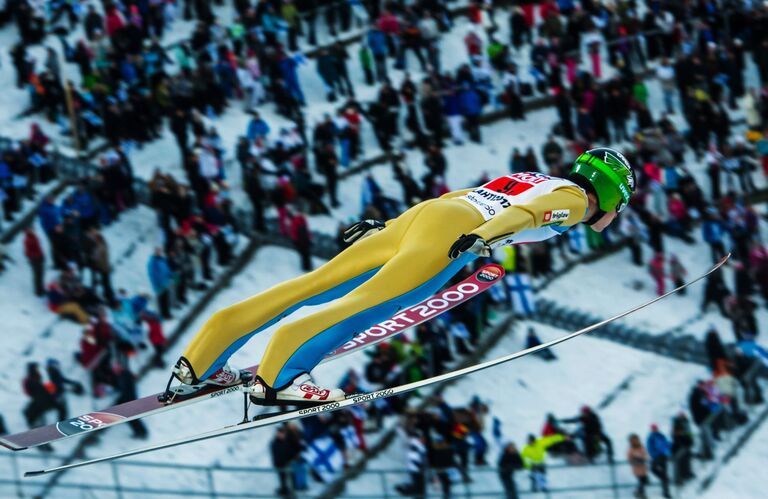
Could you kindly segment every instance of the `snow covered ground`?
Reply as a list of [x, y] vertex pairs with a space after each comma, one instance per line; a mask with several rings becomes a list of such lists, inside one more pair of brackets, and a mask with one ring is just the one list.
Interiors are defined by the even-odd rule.
[[755, 498], [764, 497], [768, 488], [768, 478], [765, 473], [765, 464], [768, 460], [768, 426], [764, 423], [752, 436], [747, 445], [739, 451], [736, 455], [720, 472], [713, 484], [703, 493], [695, 495], [703, 499], [746, 498]]
[[[639, 267], [630, 264], [629, 248], [592, 263], [579, 265], [572, 270], [567, 278], [559, 280], [557, 284], [542, 291], [540, 297], [561, 302], [566, 296], [570, 307], [594, 314], [597, 318], [607, 318], [631, 306], [645, 302], [655, 297], [655, 284], [648, 272], [647, 263], [652, 254], [649, 246], [643, 246], [645, 266]], [[720, 314], [716, 306], [711, 304], [706, 314], [700, 313], [706, 284], [702, 281], [688, 288], [685, 295], [676, 295], [626, 318], [626, 323], [650, 333], [663, 334], [675, 329], [674, 335], [691, 334], [702, 340], [711, 326], [716, 327], [725, 342], [733, 342], [731, 322]], [[712, 265], [709, 247], [701, 240], [697, 232], [695, 245], [687, 245], [680, 240], [667, 237], [665, 243], [669, 254], [676, 254], [687, 269], [690, 278], [700, 275]], [[728, 289], [734, 290], [734, 277], [731, 268], [726, 266], [722, 270]], [[756, 311], [758, 324], [768, 324], [768, 310], [763, 306]], [[764, 345], [768, 344], [768, 339], [759, 335], [757, 340]], [[667, 290], [672, 289], [672, 283], [667, 281]], [[621, 300], [615, 299], [619, 289]], [[638, 283], [641, 287], [636, 289]]]

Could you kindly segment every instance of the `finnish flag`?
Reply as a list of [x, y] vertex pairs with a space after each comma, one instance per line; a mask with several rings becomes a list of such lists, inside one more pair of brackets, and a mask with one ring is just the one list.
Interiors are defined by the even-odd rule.
[[510, 294], [514, 312], [519, 315], [528, 316], [536, 312], [536, 308], [530, 276], [525, 273], [515, 273], [513, 274], [508, 274], [505, 280]]
[[362, 444], [360, 436], [353, 425], [349, 424], [343, 428], [340, 431], [346, 445], [347, 449], [358, 448], [356, 449], [362, 448]]
[[307, 449], [303, 451], [302, 456], [309, 465], [319, 476], [325, 484], [332, 480], [335, 474], [343, 470], [344, 458], [342, 451], [337, 446], [331, 437], [327, 436], [322, 436], [307, 443]]

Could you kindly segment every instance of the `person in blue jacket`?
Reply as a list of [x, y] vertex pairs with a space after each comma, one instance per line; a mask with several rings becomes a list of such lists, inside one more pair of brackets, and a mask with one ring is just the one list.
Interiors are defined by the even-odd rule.
[[254, 111], [248, 125], [246, 134], [250, 143], [257, 139], [263, 140], [270, 132], [270, 127], [264, 119], [260, 117], [259, 113]]
[[297, 69], [298, 63], [296, 59], [283, 53], [278, 58], [278, 65], [280, 73], [291, 96], [302, 106], [306, 103], [304, 95], [302, 91], [297, 73]]
[[38, 209], [38, 217], [40, 224], [48, 238], [50, 239], [56, 226], [60, 225], [62, 221], [61, 211], [60, 207], [56, 204], [55, 196], [49, 195], [44, 200]]
[[667, 468], [667, 464], [668, 460], [671, 456], [671, 445], [669, 441], [659, 430], [658, 425], [652, 423], [650, 432], [647, 438], [646, 449], [649, 455], [651, 462], [651, 472], [658, 477], [661, 482], [662, 486], [663, 497], [670, 498], [669, 487], [669, 480]]
[[462, 144], [464, 139], [462, 124], [463, 123], [461, 109], [461, 105], [459, 97], [459, 92], [455, 87], [452, 88], [443, 95], [443, 105], [444, 113], [447, 118], [453, 142], [458, 145]]
[[723, 241], [725, 231], [717, 209], [713, 207], [708, 207], [704, 213], [702, 225], [702, 237], [712, 250], [712, 257], [713, 261], [718, 261], [725, 253], [725, 246]]
[[482, 102], [479, 94], [469, 83], [465, 83], [458, 96], [461, 113], [464, 117], [466, 125], [470, 138], [473, 142], [481, 143], [480, 126], [479, 119], [482, 108]]
[[174, 278], [174, 274], [170, 267], [162, 249], [158, 247], [150, 258], [148, 264], [148, 274], [153, 290], [156, 294], [161, 315], [166, 319], [170, 319], [170, 290]]
[[374, 26], [368, 31], [366, 38], [366, 42], [373, 56], [375, 64], [376, 76], [377, 80], [381, 82], [387, 79], [387, 73], [386, 60], [388, 53], [387, 38], [385, 33]]
[[98, 214], [96, 203], [91, 193], [87, 191], [84, 185], [79, 185], [76, 190], [71, 196], [74, 208], [76, 209], [80, 217], [83, 228], [87, 228], [95, 224], [97, 220]]

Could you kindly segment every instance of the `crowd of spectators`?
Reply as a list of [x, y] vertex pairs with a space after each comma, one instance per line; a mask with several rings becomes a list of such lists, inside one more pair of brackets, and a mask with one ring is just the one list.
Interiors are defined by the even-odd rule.
[[[88, 374], [90, 381], [89, 393], [96, 398], [114, 394], [119, 402], [136, 398], [135, 382], [129, 359], [151, 348], [148, 357], [156, 368], [166, 368], [163, 353], [166, 342], [163, 323], [172, 318], [172, 310], [188, 304], [188, 289], [201, 290], [207, 288], [214, 277], [214, 268], [227, 266], [232, 260], [238, 237], [224, 203], [209, 191], [203, 200], [165, 174], [158, 173], [150, 184], [149, 203], [154, 207], [161, 244], [152, 253], [146, 267], [147, 281], [154, 295], [144, 288], [131, 292], [113, 285], [112, 276], [116, 260], [123, 258], [111, 255], [108, 241], [102, 232], [137, 204], [132, 164], [119, 145], [101, 156], [97, 170], [79, 181], [61, 196], [49, 195], [39, 204], [37, 221], [48, 244], [43, 243], [37, 229], [30, 227], [24, 231], [23, 246], [32, 274], [32, 290], [38, 296], [45, 297], [49, 308], [61, 317], [79, 323], [83, 328], [76, 360]], [[76, 393], [83, 394], [83, 387], [72, 383], [55, 382], [49, 373], [50, 382], [45, 382], [35, 363], [31, 363], [23, 387], [30, 400], [24, 412], [28, 424], [36, 427], [47, 412], [56, 411], [59, 420], [66, 416], [65, 393], [78, 386]], [[148, 432], [140, 421], [131, 422], [134, 436], [144, 438]]]
[[[9, 222], [14, 221], [22, 210], [24, 199], [36, 199], [38, 187], [48, 185], [56, 176], [56, 172], [49, 158], [50, 148], [50, 140], [37, 124], [32, 124], [27, 138], [3, 144], [0, 148], [0, 200], [2, 204], [2, 221]], [[4, 225], [0, 222], [0, 229]]]
[[[756, 171], [768, 175], [767, 92], [748, 86], [747, 69], [754, 62], [762, 86], [768, 67], [761, 30], [766, 7], [722, 8], [713, 3], [690, 6], [674, 2], [647, 2], [647, 15], [623, 5], [612, 9], [599, 2], [527, 2], [508, 10], [472, 3], [468, 13], [474, 25], [464, 39], [468, 62], [451, 72], [441, 68], [439, 36], [453, 26], [443, 4], [424, 0], [411, 6], [349, 3], [322, 11], [327, 23], [343, 29], [364, 15], [371, 21], [359, 47], [353, 44], [367, 84], [381, 86], [373, 102], [357, 102], [348, 66], [350, 49], [339, 43], [319, 51], [313, 60], [329, 101], [344, 100], [334, 115], [327, 114], [308, 131], [301, 109], [307, 104], [297, 73], [297, 38], [306, 35], [312, 43], [313, 10], [298, 16], [301, 2], [261, 3], [253, 10], [247, 0], [235, 3], [239, 19], [227, 28], [219, 25], [206, 2], [187, 2], [200, 21], [191, 38], [168, 51], [159, 41], [170, 17], [129, 2], [108, 4], [103, 15], [86, 11], [83, 20], [86, 37], [71, 47], [63, 34], [64, 52], [80, 70], [83, 82], [72, 89], [82, 141], [102, 135], [113, 148], [102, 158], [100, 174], [84, 180], [59, 204], [52, 198], [41, 206], [40, 221], [53, 252], [44, 256], [34, 230], [24, 236], [36, 294], [44, 291], [44, 259], [48, 257], [62, 274], [47, 293], [54, 310], [87, 325], [78, 358], [93, 374], [95, 392], [111, 385], [136, 390], [110, 359], [142, 347], [136, 324], [147, 320], [150, 343], [162, 354], [161, 320], [169, 318], [174, 302], [184, 304], [188, 288], [202, 288], [211, 277], [211, 257], [223, 266], [230, 260], [237, 230], [220, 136], [207, 119], [239, 99], [252, 118], [235, 151], [245, 191], [253, 206], [253, 229], [266, 231], [265, 211], [276, 208], [279, 231], [294, 242], [308, 271], [311, 241], [306, 215], [324, 213], [338, 205], [338, 177], [372, 144], [364, 144], [363, 119], [370, 123], [381, 151], [411, 144], [422, 149], [428, 174], [417, 180], [402, 161], [393, 167], [403, 194], [385, 192], [371, 175], [364, 180], [360, 211], [363, 216], [386, 220], [416, 202], [447, 192], [445, 142], [481, 141], [481, 110], [504, 107], [512, 119], [525, 121], [524, 96], [552, 96], [559, 117], [541, 151], [513, 152], [510, 171], [538, 170], [561, 176], [574, 156], [594, 143], [620, 143], [638, 173], [638, 193], [618, 228], [599, 235], [587, 229], [587, 243], [594, 251], [625, 238], [634, 265], [648, 265], [658, 293], [685, 279], [685, 264], [667, 249], [669, 236], [692, 244], [700, 238], [710, 246], [713, 261], [732, 251], [735, 280], [732, 293], [719, 272], [708, 278], [703, 311], [712, 303], [732, 321], [739, 352], [718, 356], [714, 340], [706, 340], [713, 357], [713, 380], [700, 382], [691, 392], [690, 411], [695, 425], [715, 433], [744, 421], [735, 386], [757, 357], [748, 347], [758, 334], [757, 295], [768, 301], [768, 251], [759, 239], [759, 217], [749, 203]], [[368, 406], [365, 416], [347, 411], [307, 419], [306, 426], [279, 428], [271, 449], [275, 467], [280, 469], [282, 495], [302, 480], [284, 471], [299, 460], [306, 441], [327, 433], [346, 451], [346, 428], [381, 427], [382, 417], [404, 414], [411, 479], [399, 491], [418, 496], [426, 486], [423, 469], [433, 468], [443, 491], [449, 491], [454, 467], [460, 479], [468, 479], [470, 464], [487, 465], [487, 443], [483, 444], [487, 407], [475, 400], [466, 408], [451, 408], [436, 394], [426, 410], [413, 411], [399, 397]], [[160, 134], [165, 120], [177, 142], [187, 179], [179, 180], [157, 170], [148, 185], [164, 241], [147, 266], [159, 312], [153, 312], [147, 296], [113, 291], [106, 243], [99, 229], [135, 203], [130, 162], [121, 145], [127, 142], [148, 142]], [[413, 341], [401, 339], [378, 346], [362, 373], [350, 372], [340, 384], [349, 392], [386, 387], [444, 372], [458, 356], [471, 352], [487, 322], [489, 298], [481, 297], [455, 310], [445, 321], [421, 325]], [[498, 469], [509, 496], [514, 497], [513, 471], [525, 466], [531, 473], [533, 490], [546, 490], [545, 453], [579, 456], [589, 462], [612, 449], [595, 413], [588, 408], [577, 418], [549, 418], [541, 436], [531, 435], [519, 454], [513, 444], [505, 445]], [[655, 427], [645, 443], [632, 437], [628, 457], [642, 489], [650, 468], [665, 485], [667, 462], [674, 456], [675, 478], [690, 479], [693, 436], [685, 413], [675, 417], [669, 444]], [[65, 85], [53, 50], [42, 72], [34, 72], [25, 49], [43, 38], [33, 17], [15, 13], [23, 40], [12, 49], [19, 84], [33, 91], [33, 105], [55, 119], [65, 114]], [[53, 396], [43, 397], [37, 366], [30, 366], [25, 387], [34, 400], [26, 413], [36, 416], [65, 406]], [[530, 273], [550, 274], [553, 252], [573, 247], [569, 236], [531, 249]], [[45, 172], [45, 150], [32, 139], [16, 153], [28, 172]], [[412, 53], [425, 75], [417, 82], [407, 75], [397, 89], [387, 77], [393, 69], [406, 70]], [[654, 109], [643, 75], [653, 67], [663, 93], [664, 109]], [[291, 123], [273, 130], [258, 108], [268, 101]], [[740, 105], [747, 118], [748, 134], [731, 125], [730, 114]], [[708, 185], [687, 166], [686, 155], [705, 162]], [[503, 12], [512, 28], [509, 41], [500, 39], [497, 26]], [[746, 404], [761, 400], [756, 385], [744, 384]], [[528, 74], [521, 70], [524, 48], [531, 58]], [[571, 419], [581, 427], [572, 433], [560, 427]], [[13, 185], [9, 192], [23, 194], [24, 185]], [[60, 393], [76, 389], [62, 381]], [[582, 56], [589, 57], [589, 70], [579, 63]], [[92, 286], [82, 284], [87, 272]]]

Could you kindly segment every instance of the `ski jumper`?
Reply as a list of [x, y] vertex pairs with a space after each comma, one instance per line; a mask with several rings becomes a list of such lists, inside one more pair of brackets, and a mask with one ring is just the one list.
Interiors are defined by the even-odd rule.
[[464, 233], [481, 236], [492, 247], [541, 241], [560, 234], [583, 219], [588, 207], [587, 196], [582, 189], [570, 181], [537, 173], [518, 173], [496, 179], [478, 188], [447, 193], [442, 197], [417, 204], [386, 224], [384, 229], [360, 240], [314, 271], [280, 284], [213, 314], [190, 343], [183, 355], [195, 375], [202, 381], [212, 375], [253, 335], [269, 327], [301, 307], [335, 301], [318, 312], [279, 327], [271, 338], [257, 374], [272, 388], [280, 389], [290, 384], [297, 375], [310, 372], [326, 355], [360, 332], [431, 296], [477, 256], [467, 251], [453, 261], [448, 256], [449, 247]]

